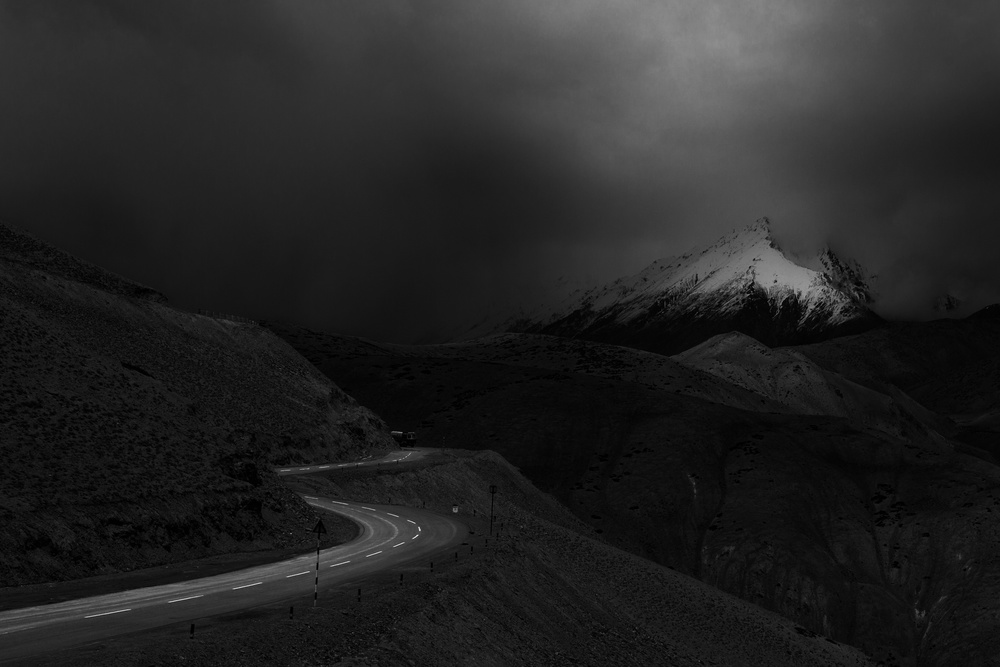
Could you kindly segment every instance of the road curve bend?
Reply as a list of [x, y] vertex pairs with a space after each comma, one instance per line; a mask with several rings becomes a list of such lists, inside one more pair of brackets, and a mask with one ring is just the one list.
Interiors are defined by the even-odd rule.
[[[19, 660], [108, 638], [114, 636], [236, 611], [270, 603], [313, 595], [317, 556], [314, 552], [283, 561], [198, 579], [51, 604], [0, 612], [0, 662]], [[419, 509], [396, 506], [354, 502], [313, 496], [302, 496], [311, 506], [344, 515], [361, 526], [360, 536], [350, 542], [320, 551], [319, 563], [320, 598], [325, 591], [356, 582], [370, 575], [417, 561], [426, 560], [461, 543], [469, 533], [465, 525], [450, 518]]]

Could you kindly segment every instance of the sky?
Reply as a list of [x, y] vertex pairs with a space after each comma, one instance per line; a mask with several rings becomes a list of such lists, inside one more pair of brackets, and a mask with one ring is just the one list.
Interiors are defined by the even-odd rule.
[[967, 310], [1000, 300], [1000, 128], [1000, 4], [992, 0], [658, 0], [507, 0], [489, 3], [476, 0], [0, 0], [0, 221], [12, 223], [78, 256], [156, 288], [178, 305], [295, 322], [316, 329], [401, 342], [436, 341], [488, 314], [530, 303], [556, 290], [612, 280], [768, 215], [781, 241], [799, 249], [828, 244], [879, 274], [880, 310], [890, 318], [932, 317], [931, 303], [944, 292], [963, 298]]

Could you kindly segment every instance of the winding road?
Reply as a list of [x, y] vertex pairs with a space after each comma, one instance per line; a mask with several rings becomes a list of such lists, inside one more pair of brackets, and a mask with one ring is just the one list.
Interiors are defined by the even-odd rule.
[[[286, 600], [312, 596], [316, 572], [316, 552], [286, 560], [204, 578], [51, 604], [0, 612], [0, 662], [18, 660], [119, 635]], [[334, 512], [355, 521], [363, 529], [354, 541], [321, 551], [319, 561], [320, 592], [355, 584], [372, 575], [430, 557], [460, 544], [469, 532], [463, 523], [428, 511], [398, 506], [354, 502], [303, 495], [306, 502], [317, 509]], [[402, 451], [377, 460], [278, 469], [279, 474], [301, 474], [340, 467], [373, 467], [420, 458], [420, 451]]]

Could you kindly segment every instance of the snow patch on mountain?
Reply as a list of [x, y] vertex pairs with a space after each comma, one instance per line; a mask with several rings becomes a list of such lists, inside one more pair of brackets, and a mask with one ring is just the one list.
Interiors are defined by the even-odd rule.
[[766, 293], [779, 309], [784, 301], [795, 299], [802, 307], [800, 318], [808, 321], [819, 307], [828, 310], [824, 315], [827, 322], [833, 325], [856, 318], [859, 304], [870, 304], [873, 298], [867, 277], [856, 263], [841, 260], [828, 248], [801, 263], [792, 262], [773, 239], [768, 218], [761, 218], [753, 224], [726, 235], [707, 248], [677, 257], [658, 260], [634, 276], [617, 280], [612, 284], [572, 296], [550, 314], [549, 321], [555, 320], [578, 308], [585, 308], [597, 314], [617, 306], [615, 318], [618, 323], [625, 324], [647, 314], [650, 307], [655, 309], [673, 305], [690, 308], [691, 302], [709, 299], [718, 316], [740, 309], [748, 292], [756, 288]]
[[479, 336], [498, 331], [540, 333], [599, 341], [672, 354], [720, 333], [737, 330], [773, 346], [815, 341], [835, 334], [856, 333], [880, 320], [869, 307], [874, 300], [872, 279], [858, 263], [841, 258], [828, 247], [806, 258], [786, 254], [775, 239], [768, 218], [761, 218], [752, 224], [728, 234], [703, 249], [655, 261], [640, 272], [599, 287], [577, 291], [555, 303], [522, 310], [515, 315], [484, 322], [467, 334]]

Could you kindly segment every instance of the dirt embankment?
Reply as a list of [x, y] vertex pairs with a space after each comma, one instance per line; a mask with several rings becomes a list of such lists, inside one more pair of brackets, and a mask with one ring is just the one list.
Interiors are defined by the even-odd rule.
[[232, 551], [281, 548], [308, 541], [304, 528], [312, 512], [280, 483], [270, 468], [275, 464], [354, 458], [395, 448], [384, 422], [345, 394], [279, 338], [259, 327], [174, 311], [130, 282], [0, 226], [0, 451], [0, 587], [108, 573]]

